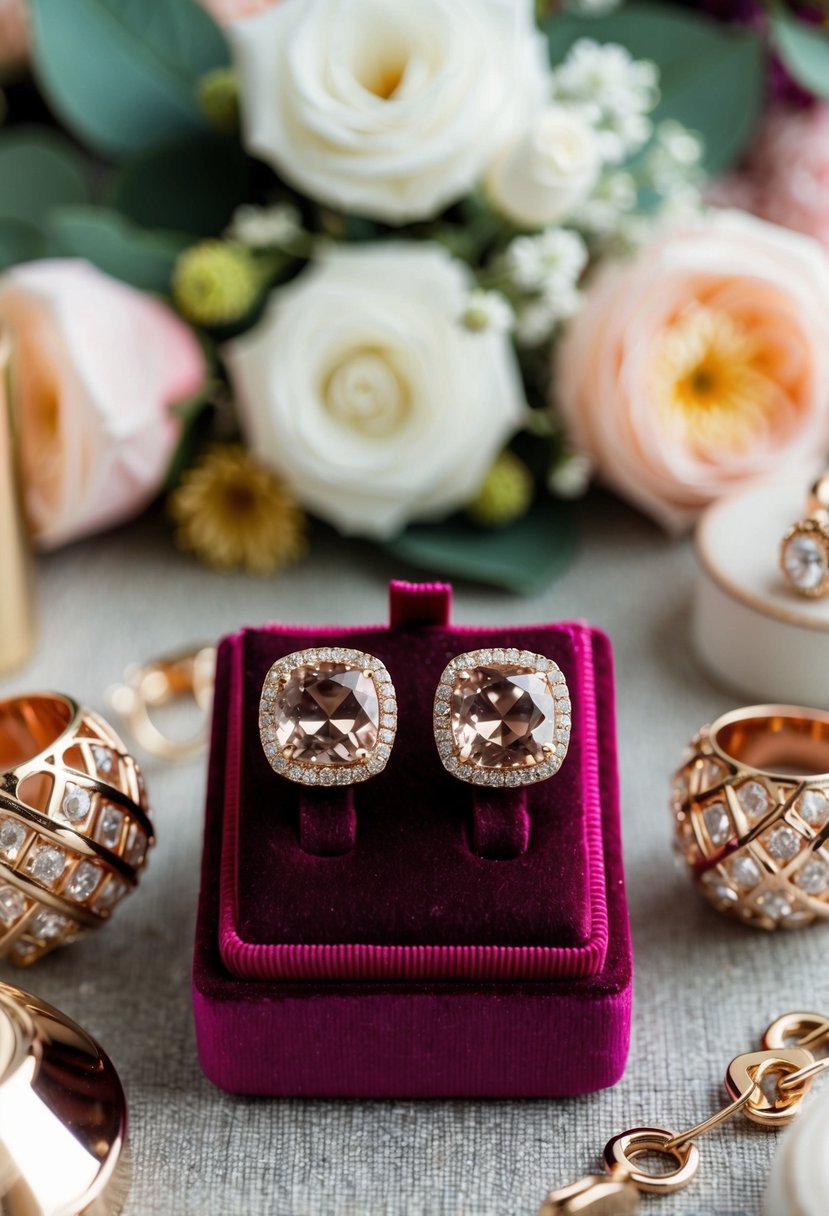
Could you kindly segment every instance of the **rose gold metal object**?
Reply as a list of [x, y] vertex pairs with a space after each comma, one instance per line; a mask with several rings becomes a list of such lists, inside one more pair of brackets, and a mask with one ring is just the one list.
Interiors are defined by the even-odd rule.
[[119, 1078], [109, 1058], [86, 1032], [60, 1012], [19, 989], [0, 982], [0, 1211], [5, 1216], [109, 1216], [121, 1211], [128, 1191], [129, 1166], [125, 1147], [127, 1107]]
[[[829, 1068], [829, 1019], [823, 1015], [797, 1012], [784, 1015], [771, 1024], [764, 1035], [762, 1049], [734, 1057], [726, 1072], [725, 1087], [729, 1102], [714, 1114], [685, 1131], [676, 1133], [657, 1127], [639, 1127], [614, 1135], [604, 1148], [605, 1176], [588, 1175], [578, 1182], [549, 1193], [539, 1210], [539, 1216], [587, 1214], [594, 1216], [632, 1216], [639, 1211], [639, 1194], [666, 1195], [686, 1187], [697, 1174], [701, 1156], [695, 1140], [740, 1113], [765, 1128], [785, 1124], [797, 1115], [814, 1076]], [[660, 1158], [669, 1168], [654, 1168], [653, 1157]], [[817, 1058], [814, 1053], [820, 1050], [825, 1054]]]
[[829, 593], [829, 473], [824, 473], [811, 487], [805, 504], [805, 516], [790, 527], [781, 539], [779, 555], [780, 569], [787, 584], [796, 594], [809, 598], [821, 598]]
[[0, 955], [24, 966], [106, 922], [119, 902], [135, 888], [154, 838], [142, 774], [117, 734], [104, 719], [65, 696], [51, 692], [0, 700]]
[[760, 705], [728, 713], [695, 736], [683, 764], [675, 775], [672, 800], [678, 853], [684, 858], [699, 889], [715, 908], [747, 924], [769, 930], [798, 927], [829, 916], [829, 712], [789, 706]]
[[461, 780], [480, 786], [516, 787], [548, 779], [557, 772], [567, 754], [571, 729], [571, 701], [565, 677], [555, 662], [545, 656], [512, 648], [489, 648], [458, 654], [443, 671], [436, 691], [433, 709], [433, 729], [438, 753], [446, 770]]
[[[203, 646], [196, 649], [130, 666], [124, 674], [124, 682], [109, 689], [108, 704], [122, 720], [137, 744], [150, 755], [168, 760], [185, 760], [201, 752], [207, 743], [207, 721], [212, 703], [216, 655], [215, 647]], [[206, 723], [196, 734], [184, 739], [177, 739], [162, 731], [155, 718], [156, 711], [176, 702], [193, 698]]]
[[10, 396], [10, 365], [12, 346], [8, 333], [0, 329], [0, 551], [3, 566], [2, 593], [0, 597], [0, 676], [23, 664], [31, 651], [34, 639], [34, 615], [29, 543], [22, 514], [15, 439]]

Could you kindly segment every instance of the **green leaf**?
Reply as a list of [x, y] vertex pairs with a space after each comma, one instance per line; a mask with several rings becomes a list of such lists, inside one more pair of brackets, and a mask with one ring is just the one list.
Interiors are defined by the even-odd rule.
[[107, 202], [144, 227], [181, 231], [197, 236], [216, 236], [226, 226], [235, 207], [249, 195], [250, 163], [236, 142], [215, 138], [209, 138], [169, 145], [144, 154], [124, 165], [113, 181], [107, 195]]
[[802, 87], [815, 96], [829, 101], [829, 38], [823, 29], [797, 20], [781, 12], [771, 18], [772, 42], [779, 56], [791, 74]]
[[570, 503], [555, 502], [545, 496], [538, 500], [528, 515], [506, 529], [489, 532], [476, 527], [460, 515], [436, 525], [413, 525], [385, 546], [394, 556], [428, 571], [488, 584], [522, 594], [532, 594], [544, 588], [567, 564], [575, 551], [577, 536], [576, 508]]
[[162, 293], [168, 292], [175, 258], [189, 242], [189, 238], [181, 234], [158, 231], [148, 231], [133, 224], [118, 213], [102, 207], [87, 206], [59, 208], [52, 214], [48, 229], [50, 252], [56, 256], [85, 258], [105, 272], [140, 289]]
[[53, 206], [86, 202], [90, 195], [90, 185], [83, 157], [62, 136], [45, 128], [31, 126], [5, 131], [0, 136], [0, 220], [16, 220], [36, 228], [42, 224]]
[[102, 155], [119, 157], [152, 144], [205, 130], [195, 94], [198, 77], [228, 61], [227, 45], [218, 27], [194, 0], [29, 0], [36, 74], [49, 103], [64, 122], [83, 141]]
[[755, 31], [726, 26], [704, 15], [677, 7], [642, 2], [629, 4], [601, 18], [582, 18], [567, 14], [551, 18], [546, 25], [553, 65], [560, 63], [573, 43], [581, 37], [625, 45], [634, 57], [653, 60], [660, 69], [660, 102], [653, 115], [655, 121], [672, 118], [701, 134], [705, 142], [705, 170], [718, 175], [738, 161], [752, 139], [762, 109], [765, 74], [764, 51], [761, 39]]
[[0, 219], [0, 271], [19, 263], [29, 261], [44, 256], [44, 241], [41, 233], [37, 228], [20, 220], [12, 219]]

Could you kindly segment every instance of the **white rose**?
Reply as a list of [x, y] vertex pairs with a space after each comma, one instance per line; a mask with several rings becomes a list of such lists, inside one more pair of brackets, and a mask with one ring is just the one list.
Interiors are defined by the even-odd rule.
[[549, 93], [552, 80], [545, 43], [534, 24], [531, 0], [283, 0], [278, 6], [228, 28], [239, 77], [246, 146], [300, 190], [334, 208], [394, 223], [429, 218], [475, 186], [498, 147], [514, 134]]
[[540, 111], [525, 132], [500, 152], [489, 167], [486, 178], [486, 189], [492, 203], [510, 221], [521, 227], [539, 228], [554, 224], [572, 215], [590, 194], [599, 177], [602, 163], [598, 141], [592, 125], [577, 111], [563, 106], [551, 105]]
[[526, 405], [514, 352], [507, 336], [495, 328], [473, 335], [459, 321], [470, 286], [469, 270], [437, 246], [400, 244], [337, 248], [290, 285], [274, 293], [262, 322], [229, 345], [225, 352], [248, 440], [256, 456], [280, 472], [299, 501], [343, 532], [382, 538], [396, 534], [409, 520], [438, 518], [470, 501], [499, 451], [521, 423]]

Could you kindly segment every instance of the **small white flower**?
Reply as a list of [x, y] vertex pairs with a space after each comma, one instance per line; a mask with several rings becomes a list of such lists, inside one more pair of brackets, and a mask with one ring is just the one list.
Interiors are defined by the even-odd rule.
[[506, 257], [508, 273], [516, 286], [529, 291], [543, 290], [572, 285], [577, 282], [588, 260], [588, 254], [583, 238], [576, 232], [561, 228], [551, 228], [536, 236], [523, 236], [515, 239], [508, 247]]
[[593, 465], [588, 456], [579, 452], [571, 452], [564, 455], [550, 471], [547, 481], [548, 488], [553, 495], [565, 499], [574, 499], [583, 496], [588, 489], [593, 473]]
[[594, 192], [579, 211], [578, 224], [582, 231], [601, 236], [612, 235], [626, 220], [628, 215], [636, 206], [638, 194], [635, 181], [631, 174], [620, 171], [604, 175]]
[[582, 304], [582, 295], [574, 285], [554, 284], [549, 284], [542, 294], [541, 298], [547, 305], [553, 313], [556, 322], [565, 321], [576, 315]]
[[568, 0], [566, 7], [570, 11], [586, 17], [595, 17], [604, 16], [620, 7], [624, 0]]
[[703, 144], [700, 137], [678, 122], [670, 120], [662, 123], [656, 128], [654, 143], [647, 156], [646, 168], [657, 192], [668, 196], [686, 184], [699, 181], [702, 175], [700, 165], [703, 152]]
[[279, 204], [263, 208], [250, 205], [240, 205], [234, 212], [226, 234], [229, 238], [254, 249], [284, 247], [292, 243], [302, 231], [301, 216], [297, 209], [287, 204]]
[[467, 298], [461, 319], [465, 328], [472, 332], [510, 332], [514, 323], [514, 314], [511, 304], [503, 294], [496, 291], [473, 290]]
[[521, 308], [517, 316], [515, 328], [515, 338], [519, 344], [528, 347], [535, 347], [541, 345], [551, 337], [556, 327], [557, 319], [555, 310], [549, 301], [543, 298], [539, 298], [528, 303]]
[[626, 48], [615, 44], [600, 45], [591, 39], [580, 39], [572, 47], [565, 61], [554, 73], [554, 95], [560, 101], [580, 104], [587, 107], [596, 130], [604, 160], [608, 163], [618, 163], [643, 146], [651, 134], [652, 124], [646, 116], [655, 106], [658, 99], [658, 70], [653, 62], [642, 60], [634, 60]]

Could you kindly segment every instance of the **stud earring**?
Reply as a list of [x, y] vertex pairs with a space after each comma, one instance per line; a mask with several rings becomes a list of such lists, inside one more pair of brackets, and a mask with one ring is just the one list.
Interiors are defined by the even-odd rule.
[[567, 753], [571, 729], [571, 704], [565, 677], [555, 662], [541, 655], [518, 649], [483, 649], [464, 653], [452, 659], [442, 674], [434, 699], [434, 734], [441, 761], [449, 773], [463, 781], [488, 786], [518, 786], [546, 780], [558, 771]]
[[362, 782], [380, 773], [386, 766], [395, 737], [397, 722], [397, 699], [389, 673], [379, 659], [362, 651], [337, 647], [315, 647], [291, 653], [275, 662], [265, 678], [261, 695], [259, 724], [262, 747], [273, 770], [299, 785], [342, 786]]

